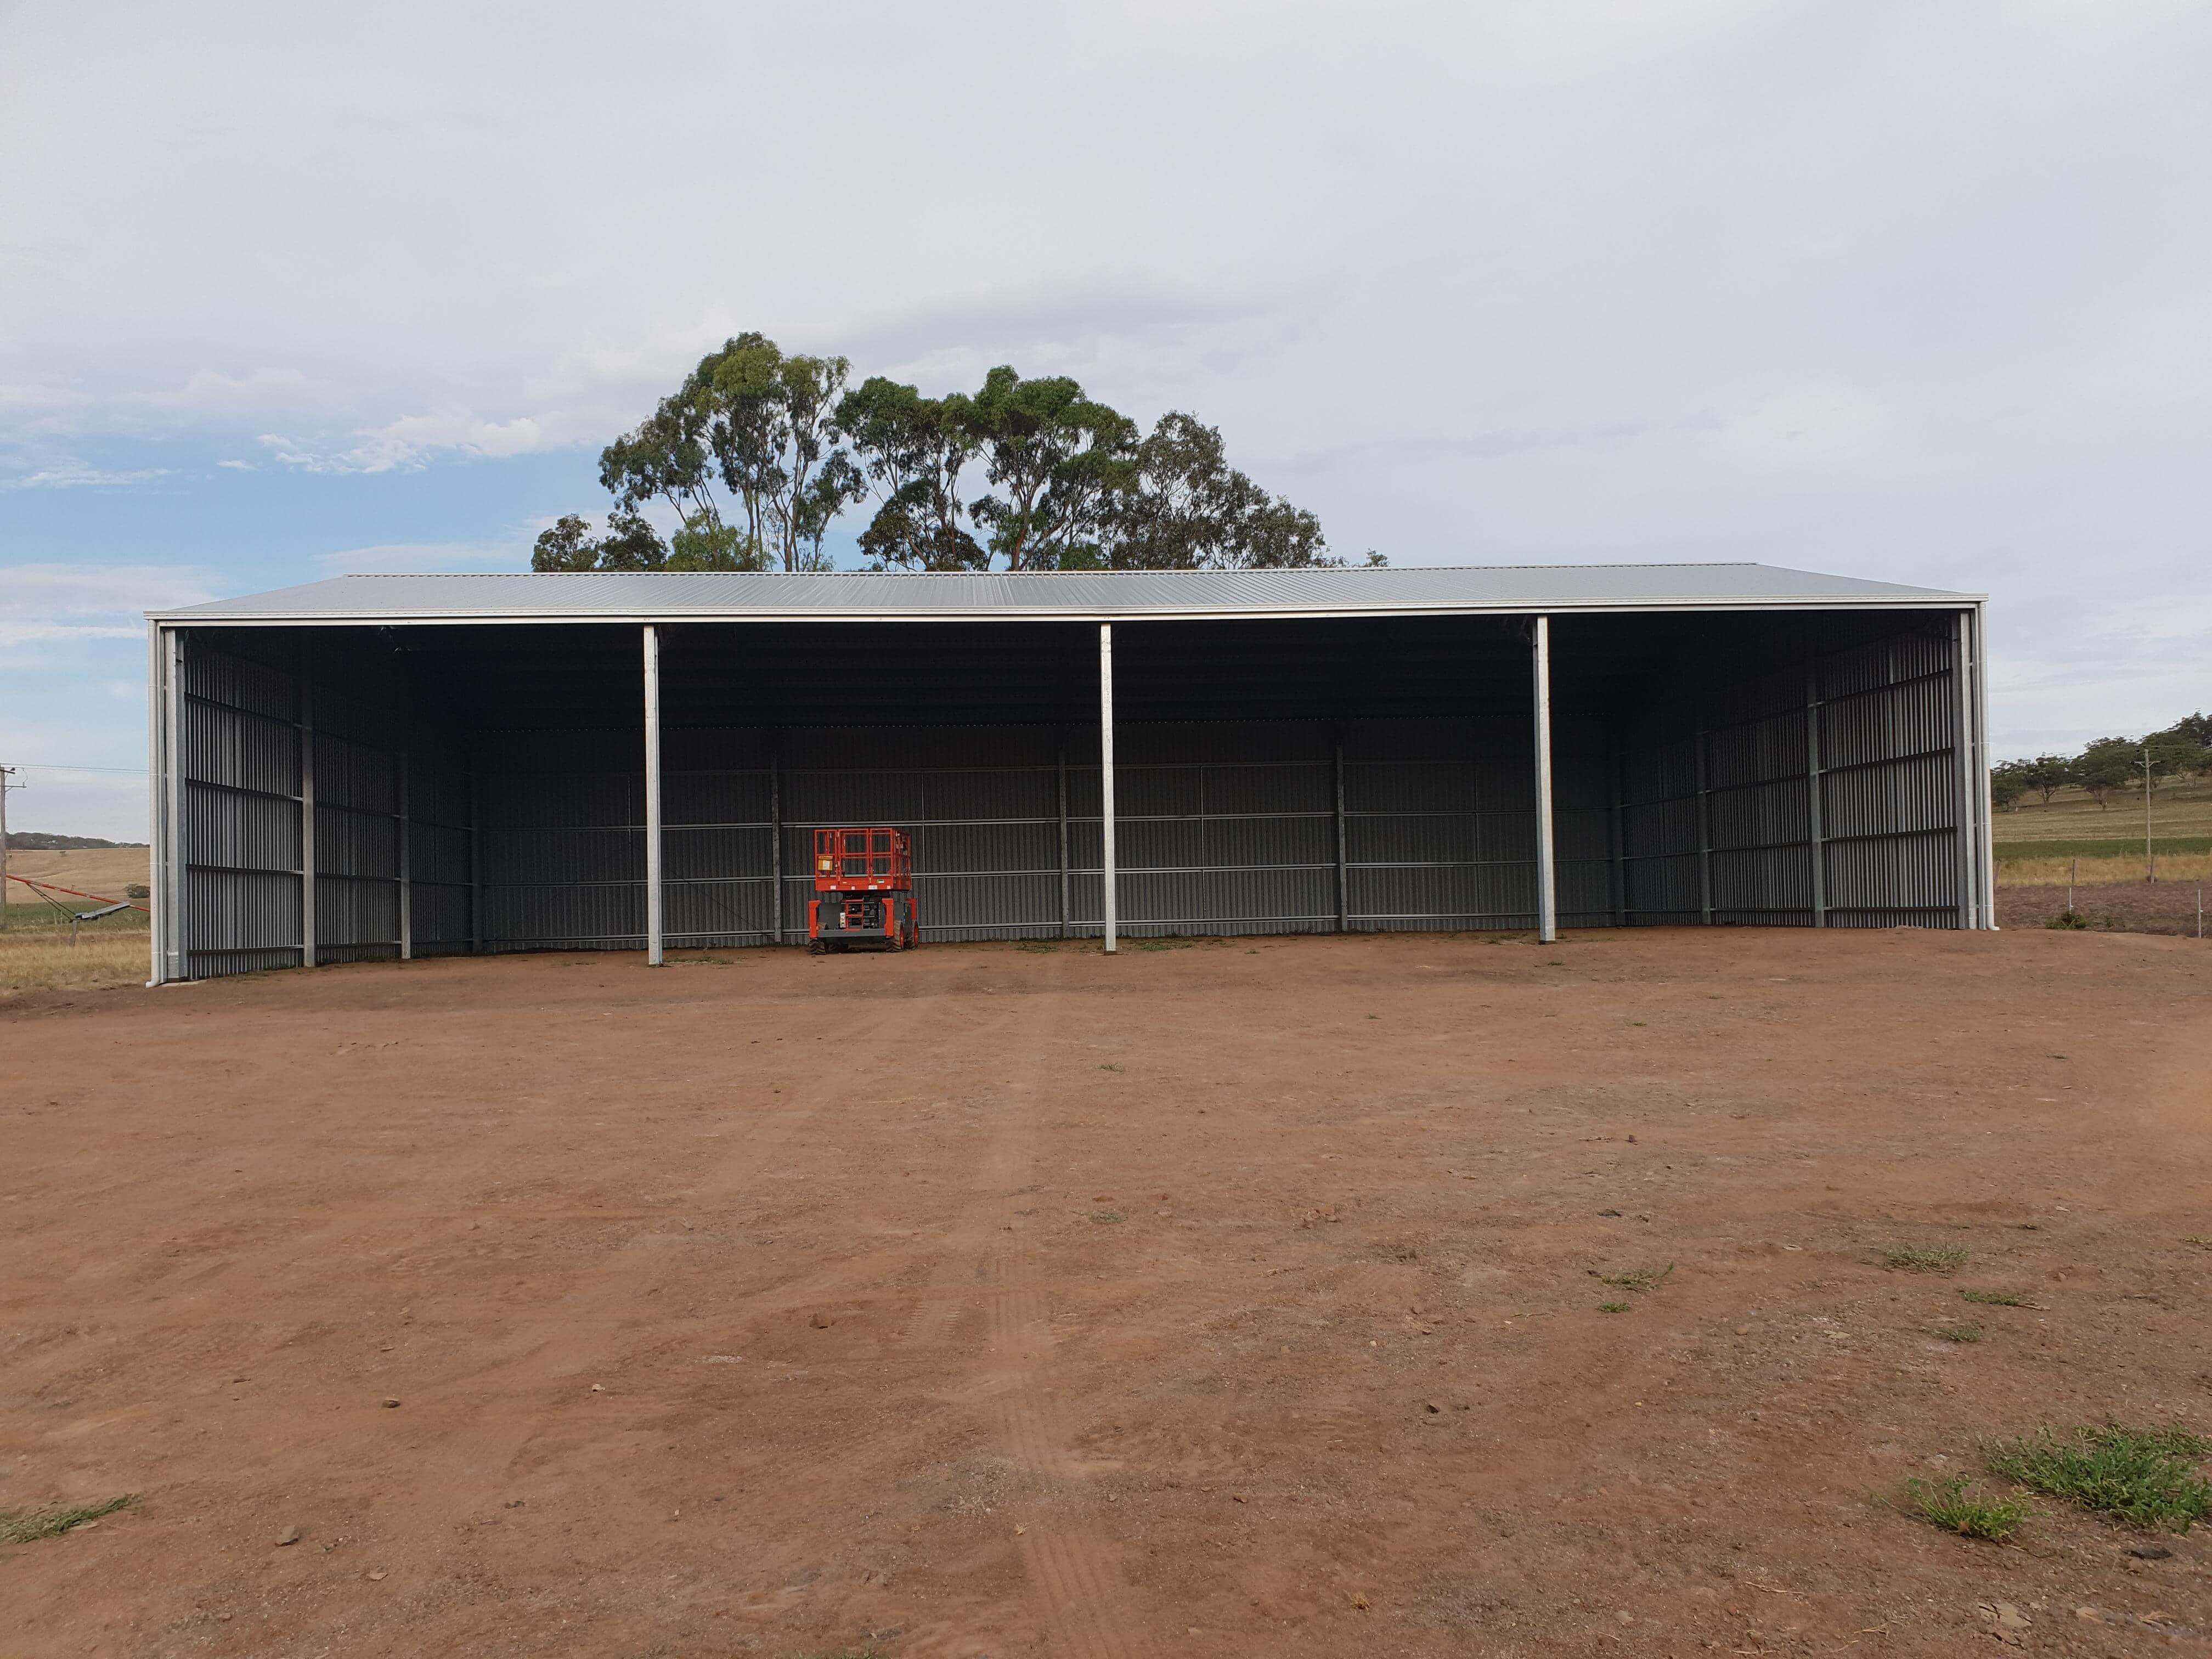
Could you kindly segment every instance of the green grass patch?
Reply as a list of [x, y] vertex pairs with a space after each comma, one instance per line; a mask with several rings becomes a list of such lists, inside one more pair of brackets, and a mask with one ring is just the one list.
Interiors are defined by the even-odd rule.
[[128, 1494], [100, 1503], [78, 1506], [63, 1506], [40, 1510], [0, 1511], [0, 1543], [9, 1544], [33, 1541], [61, 1535], [71, 1529], [125, 1508], [135, 1501], [135, 1494]]
[[1630, 1311], [1632, 1304], [1624, 1302], [1607, 1302], [1598, 1304], [1597, 1311], [1608, 1314], [1619, 1314]]
[[1997, 1306], [2014, 1308], [2028, 1308], [2034, 1305], [2021, 1296], [2010, 1292], [1968, 1289], [1961, 1289], [1959, 1293], [1967, 1302], [1981, 1305]]
[[[1995, 856], [1999, 863], [2032, 859], [2125, 857], [2132, 855], [2139, 860], [2144, 851], [2144, 841], [2139, 834], [2134, 837], [2002, 841], [1995, 843]], [[2212, 854], [2212, 836], [2153, 836], [2150, 848], [2154, 855]], [[2137, 819], [2142, 818], [2138, 797]]]
[[2212, 1449], [2212, 1440], [2176, 1429], [2137, 1430], [2110, 1424], [2061, 1436], [2045, 1429], [2027, 1438], [1992, 1443], [1983, 1449], [1989, 1470], [2022, 1486], [2123, 1518], [2136, 1525], [2185, 1533], [2193, 1522], [2212, 1516], [2212, 1485], [2195, 1468]]
[[1937, 1485], [1915, 1478], [1907, 1480], [1900, 1507], [1943, 1529], [1962, 1536], [1999, 1543], [2008, 1539], [2027, 1517], [2029, 1508], [2024, 1501], [2012, 1498], [1994, 1499], [1981, 1497], [1969, 1491], [1967, 1478], [1961, 1474]]
[[1936, 1328], [1933, 1334], [1944, 1340], [1960, 1344], [1978, 1343], [1982, 1340], [1982, 1331], [1980, 1326], [1971, 1323], [1960, 1323]]
[[1101, 1210], [1091, 1212], [1089, 1218], [1095, 1223], [1103, 1224], [1120, 1223], [1127, 1219], [1126, 1212], [1115, 1210]]
[[1602, 1284], [1640, 1293], [1654, 1290], [1671, 1274], [1674, 1264], [1669, 1263], [1662, 1267], [1645, 1267], [1613, 1273], [1601, 1273], [1595, 1269], [1589, 1271]]
[[1883, 1251], [1882, 1265], [1894, 1271], [1934, 1273], [1953, 1273], [1967, 1261], [1970, 1253], [1966, 1247], [1951, 1244], [1902, 1244]]

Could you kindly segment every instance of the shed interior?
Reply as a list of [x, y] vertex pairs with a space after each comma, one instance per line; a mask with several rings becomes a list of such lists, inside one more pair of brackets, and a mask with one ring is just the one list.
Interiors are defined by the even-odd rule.
[[[647, 937], [643, 629], [634, 623], [178, 628], [173, 808], [182, 874], [175, 977], [404, 955], [643, 946]], [[1126, 936], [1412, 929], [1524, 930], [1538, 907], [1534, 683], [1528, 617], [1413, 615], [1303, 620], [1122, 620], [1113, 626], [1118, 925]], [[1548, 624], [1559, 925], [1978, 925], [1972, 719], [1956, 609], [1567, 613]], [[924, 940], [1097, 936], [1102, 930], [1099, 628], [1088, 621], [666, 623], [659, 626], [665, 939], [672, 949], [804, 941], [813, 826], [893, 823], [912, 833]]]

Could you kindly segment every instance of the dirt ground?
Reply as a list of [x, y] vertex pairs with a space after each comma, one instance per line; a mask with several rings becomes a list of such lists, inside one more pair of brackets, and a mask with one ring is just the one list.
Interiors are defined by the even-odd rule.
[[[2212, 956], [2193, 940], [2091, 933], [1690, 930], [1576, 935], [1558, 947], [1425, 935], [1218, 943], [1121, 953], [986, 945], [848, 960], [755, 951], [650, 971], [634, 956], [372, 964], [161, 989], [29, 994], [0, 1009], [0, 1510], [139, 1494], [95, 1527], [0, 1550], [0, 1652], [7, 1655], [1208, 1656], [1926, 1655], [2202, 1653], [2212, 1646], [2212, 1534], [2148, 1537], [2044, 1501], [2011, 1546], [1965, 1540], [1885, 1505], [1908, 1476], [1976, 1472], [1977, 1440], [2050, 1423], [2211, 1425], [2212, 1205]], [[1900, 1243], [1966, 1247], [1954, 1277], [1890, 1272], [1879, 1255]], [[2022, 1292], [2027, 1308], [1969, 1306], [1974, 1287]], [[1598, 1279], [1673, 1267], [1647, 1291]]]

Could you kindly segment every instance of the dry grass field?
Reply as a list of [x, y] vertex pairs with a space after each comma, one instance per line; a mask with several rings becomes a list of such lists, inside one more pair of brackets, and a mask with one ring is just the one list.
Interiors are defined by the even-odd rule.
[[[2059, 790], [2047, 805], [2031, 793], [2017, 806], [1993, 814], [1993, 834], [2000, 848], [2025, 848], [2033, 842], [2117, 840], [2140, 842], [2146, 823], [2142, 794], [2113, 792], [2104, 808], [2078, 789]], [[2189, 783], [2160, 787], [2152, 803], [2151, 827], [2154, 838], [2212, 838], [2212, 781], [2192, 780]], [[2141, 860], [2137, 857], [2135, 873], [2141, 875]]]
[[1432, 934], [1164, 944], [1106, 959], [1089, 947], [949, 946], [889, 958], [684, 953], [662, 971], [616, 954], [366, 965], [161, 988], [17, 995], [0, 1017], [0, 1654], [166, 1659], [428, 1654], [902, 1659], [1676, 1655], [2172, 1655], [2212, 1645], [2212, 1554], [2202, 1460], [2212, 1425], [2212, 946], [2122, 934], [1683, 930], [1575, 935], [1558, 946]]
[[[149, 972], [147, 919], [142, 912], [130, 911], [82, 927], [73, 945], [68, 921], [21, 885], [10, 881], [7, 928], [0, 933], [0, 997], [36, 990], [87, 990], [143, 984]], [[11, 849], [9, 862], [10, 874], [121, 899], [127, 885], [147, 882], [148, 849], [138, 848], [66, 851]], [[57, 896], [80, 910], [94, 908], [92, 902]]]

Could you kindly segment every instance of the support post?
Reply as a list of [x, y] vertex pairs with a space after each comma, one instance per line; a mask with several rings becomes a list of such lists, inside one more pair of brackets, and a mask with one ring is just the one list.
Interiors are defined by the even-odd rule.
[[1072, 908], [1068, 777], [1064, 732], [1056, 738], [1060, 911], [1059, 937], [1066, 939], [1072, 931]]
[[781, 797], [781, 741], [771, 737], [769, 761], [769, 812], [771, 833], [772, 933], [773, 941], [779, 945], [785, 942], [783, 857], [783, 829]]
[[1956, 617], [1954, 633], [1954, 739], [1957, 799], [1956, 822], [1958, 886], [1957, 925], [1962, 929], [1972, 929], [1978, 925], [1978, 882], [1975, 849], [1979, 817], [1972, 801], [1977, 773], [1972, 761], [1970, 612], [1962, 611]]
[[1693, 738], [1701, 921], [1705, 927], [1712, 925], [1714, 908], [1711, 876], [1710, 797], [1707, 753], [1708, 732], [1701, 726], [1695, 730]]
[[167, 939], [169, 979], [189, 978], [185, 834], [183, 823], [182, 690], [183, 629], [167, 629], [165, 719], [167, 757], [164, 781], [166, 823], [165, 855], [169, 865]]
[[411, 818], [410, 806], [410, 752], [403, 748], [398, 757], [398, 901], [399, 960], [412, 960], [411, 884], [410, 865]]
[[1626, 760], [1615, 743], [1608, 757], [1607, 769], [1610, 800], [1609, 822], [1609, 850], [1613, 921], [1615, 927], [1625, 927], [1626, 917], [1625, 831]]
[[1985, 930], [1996, 931], [1998, 924], [1994, 873], [1993, 825], [1990, 820], [1989, 732], [1989, 662], [1986, 639], [1986, 606], [1978, 605], [1972, 614], [1972, 635], [1973, 646], [1976, 727], [1976, 767], [1978, 798], [1983, 804], [1982, 832], [1978, 842], [1981, 875], [1982, 925]]
[[483, 945], [481, 835], [481, 761], [476, 743], [471, 742], [469, 761], [469, 794], [470, 809], [468, 848], [470, 945], [471, 954], [482, 954]]
[[1819, 927], [1827, 927], [1821, 746], [1820, 743], [1821, 705], [1819, 696], [1817, 657], [1808, 660], [1805, 680], [1805, 713], [1807, 739], [1808, 836], [1813, 926]]
[[300, 741], [301, 926], [302, 966], [317, 966], [317, 809], [315, 780], [315, 735], [313, 682], [307, 665], [307, 654], [303, 647], [299, 659]]
[[1101, 623], [1099, 651], [1102, 779], [1102, 885], [1103, 951], [1109, 954], [1115, 953], [1117, 926], [1112, 640], [1112, 623]]
[[1550, 944], [1557, 940], [1557, 917], [1550, 694], [1550, 653], [1547, 615], [1534, 617], [1532, 659], [1534, 681], [1539, 943]]
[[647, 949], [648, 966], [665, 965], [662, 872], [661, 762], [659, 641], [656, 625], [645, 624], [642, 632], [645, 767]]
[[1345, 764], [1341, 732], [1337, 732], [1334, 746], [1334, 811], [1335, 841], [1336, 931], [1340, 934], [1348, 931], [1347, 839], [1346, 812]]
[[[165, 902], [167, 890], [166, 816], [167, 746], [167, 697], [163, 631], [159, 623], [149, 623], [149, 986], [158, 986], [167, 980]], [[0, 905], [5, 905], [4, 884], [0, 884]]]

